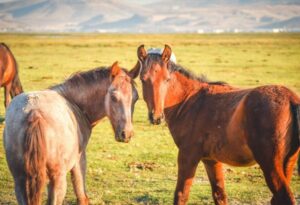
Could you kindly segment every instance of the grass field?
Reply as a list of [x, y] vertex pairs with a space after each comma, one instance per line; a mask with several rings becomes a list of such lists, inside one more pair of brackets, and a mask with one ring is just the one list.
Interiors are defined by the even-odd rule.
[[[243, 34], [199, 35], [192, 34], [178, 35], [102, 35], [90, 34], [50, 35], [46, 34], [32, 35], [0, 34], [0, 42], [8, 43], [18, 62], [21, 80], [26, 91], [38, 90], [46, 88], [62, 81], [75, 71], [85, 70], [104, 65], [110, 65], [117, 60], [124, 68], [132, 68], [136, 62], [136, 48], [143, 43], [147, 47], [162, 47], [166, 43], [171, 45], [177, 57], [178, 63], [198, 74], [203, 74], [212, 80], [221, 80], [238, 87], [250, 87], [268, 84], [280, 84], [285, 85], [300, 94], [300, 34]], [[145, 104], [142, 99], [141, 84], [137, 81], [140, 98], [137, 103], [134, 115], [134, 122], [135, 136], [129, 144], [118, 143], [114, 139], [112, 130], [107, 118], [94, 128], [87, 150], [88, 165], [87, 170], [87, 189], [91, 204], [171, 204], [177, 176], [177, 167], [176, 163], [177, 149], [166, 126], [152, 126], [147, 120], [147, 112]], [[236, 168], [225, 166], [227, 192], [230, 204], [269, 204], [271, 195], [258, 166], [246, 168]], [[189, 204], [213, 204], [209, 183], [202, 164], [199, 165], [191, 192]], [[13, 180], [9, 172], [1, 139], [0, 144], [0, 204], [16, 204], [13, 186]], [[295, 172], [292, 181], [292, 188], [299, 205], [300, 201], [300, 179]], [[65, 204], [75, 204], [76, 200], [69, 179], [68, 188]], [[4, 108], [1, 102], [0, 111], [0, 117], [4, 116]], [[0, 124], [0, 134], [1, 138], [4, 124]], [[1, 90], [1, 100], [3, 100], [3, 91]]]

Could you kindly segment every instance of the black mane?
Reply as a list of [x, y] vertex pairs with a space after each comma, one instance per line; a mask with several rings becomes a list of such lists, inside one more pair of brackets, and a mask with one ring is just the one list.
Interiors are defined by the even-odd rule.
[[[222, 81], [209, 81], [204, 74], [199, 76], [196, 75], [191, 71], [183, 67], [182, 66], [171, 61], [169, 61], [168, 64], [168, 70], [171, 72], [178, 72], [183, 75], [189, 79], [197, 80], [198, 81], [203, 83], [207, 83], [213, 85], [227, 85], [227, 83]], [[149, 69], [153, 63], [158, 63], [162, 66], [163, 62], [161, 58], [161, 55], [157, 54], [148, 54], [148, 56], [146, 59], [145, 63]]]
[[68, 89], [73, 89], [78, 91], [76, 92], [79, 92], [83, 86], [89, 86], [93, 87], [94, 84], [98, 84], [98, 82], [102, 79], [109, 77], [110, 71], [108, 68], [109, 67], [101, 67], [90, 70], [81, 72], [79, 72], [73, 74], [67, 79], [62, 83], [50, 87], [50, 89], [60, 90], [60, 91]]
[[[105, 84], [103, 84], [103, 80], [105, 79], [109, 79], [110, 75], [110, 67], [99, 67], [91, 70], [79, 72], [73, 74], [67, 79], [63, 82], [59, 84], [53, 86], [48, 89], [55, 90], [70, 101], [73, 99], [78, 98], [76, 99], [80, 98], [82, 102], [86, 100], [88, 96], [94, 95], [95, 93], [99, 91], [99, 88], [104, 88]], [[135, 88], [135, 83], [131, 78], [131, 83]], [[122, 70], [128, 74], [128, 72], [126, 69], [122, 68]], [[99, 96], [95, 96], [93, 97], [97, 97]]]

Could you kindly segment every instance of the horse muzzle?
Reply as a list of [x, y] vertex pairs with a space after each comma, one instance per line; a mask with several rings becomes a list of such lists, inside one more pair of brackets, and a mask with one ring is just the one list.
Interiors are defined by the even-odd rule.
[[162, 123], [164, 119], [164, 115], [163, 113], [157, 116], [158, 115], [154, 115], [151, 111], [151, 113], [149, 113], [149, 119], [151, 123], [151, 124], [156, 125], [158, 125]]
[[118, 132], [118, 133], [115, 137], [116, 141], [121, 142], [128, 143], [132, 137], [133, 135], [133, 131], [126, 131], [125, 130]]

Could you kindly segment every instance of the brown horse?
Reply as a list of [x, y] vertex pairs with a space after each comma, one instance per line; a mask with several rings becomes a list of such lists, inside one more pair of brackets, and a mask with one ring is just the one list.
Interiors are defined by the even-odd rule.
[[166, 45], [162, 54], [148, 54], [142, 44], [137, 51], [140, 64], [135, 67], [136, 72], [140, 72], [143, 90], [143, 96], [148, 108], [150, 122], [159, 125], [164, 117], [175, 143], [179, 149], [178, 160], [178, 178], [174, 198], [174, 204], [186, 204], [188, 199], [190, 190], [197, 166], [200, 160], [204, 163], [211, 185], [213, 197], [215, 204], [228, 204], [224, 188], [224, 180], [222, 168], [222, 162], [234, 166], [247, 166], [258, 163], [263, 171], [267, 184], [273, 194], [271, 204], [282, 205], [296, 204], [296, 202], [289, 186], [292, 175], [293, 168], [297, 160], [299, 149], [300, 123], [300, 100], [298, 96], [284, 86], [263, 86], [251, 89], [238, 89], [221, 82], [211, 82], [195, 76], [170, 60], [172, 52], [170, 47]]
[[115, 133], [115, 139], [120, 142], [129, 142], [133, 132], [132, 120], [133, 108], [138, 96], [132, 79], [138, 75], [120, 68], [116, 62], [110, 68], [100, 68], [75, 74], [63, 83], [46, 90], [24, 93], [14, 98], [7, 109], [6, 116], [6, 124], [4, 132], [4, 144], [7, 162], [15, 181], [15, 192], [19, 205], [36, 205], [41, 204], [42, 192], [47, 179], [49, 180], [48, 189], [48, 205], [62, 205], [66, 190], [66, 174], [71, 171], [73, 186], [77, 199], [77, 203], [82, 205], [89, 204], [85, 188], [86, 156], [85, 151], [93, 126], [107, 115]]
[[19, 94], [23, 92], [23, 90], [19, 77], [18, 72], [17, 63], [12, 53], [6, 44], [2, 43], [0, 43], [0, 87], [4, 87], [4, 95], [5, 97], [4, 104], [6, 108], [10, 102], [10, 97], [12, 98]]

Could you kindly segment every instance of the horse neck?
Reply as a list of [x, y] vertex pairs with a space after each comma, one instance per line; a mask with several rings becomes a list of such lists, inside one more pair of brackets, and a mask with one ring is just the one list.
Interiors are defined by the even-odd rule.
[[203, 83], [198, 80], [194, 79], [191, 79], [178, 72], [174, 72], [174, 76], [172, 80], [170, 82], [169, 88], [166, 95], [164, 108], [165, 107], [166, 120], [168, 121], [168, 117], [172, 118], [174, 113], [177, 117], [178, 114], [186, 104], [192, 96], [199, 92], [201, 89], [207, 85], [207, 83]]
[[19, 77], [17, 72], [13, 80], [12, 84], [12, 88], [11, 93], [12, 97], [14, 97], [24, 92], [22, 86], [21, 82], [19, 78]]
[[105, 96], [107, 92], [109, 85], [109, 80], [107, 79], [103, 79], [92, 85], [81, 85], [79, 86], [74, 89], [66, 88], [69, 85], [62, 85], [62, 88], [54, 88], [54, 89], [59, 91], [69, 102], [79, 108], [79, 109], [82, 113], [87, 119], [91, 126], [93, 126], [100, 120], [106, 116], [105, 107]]

